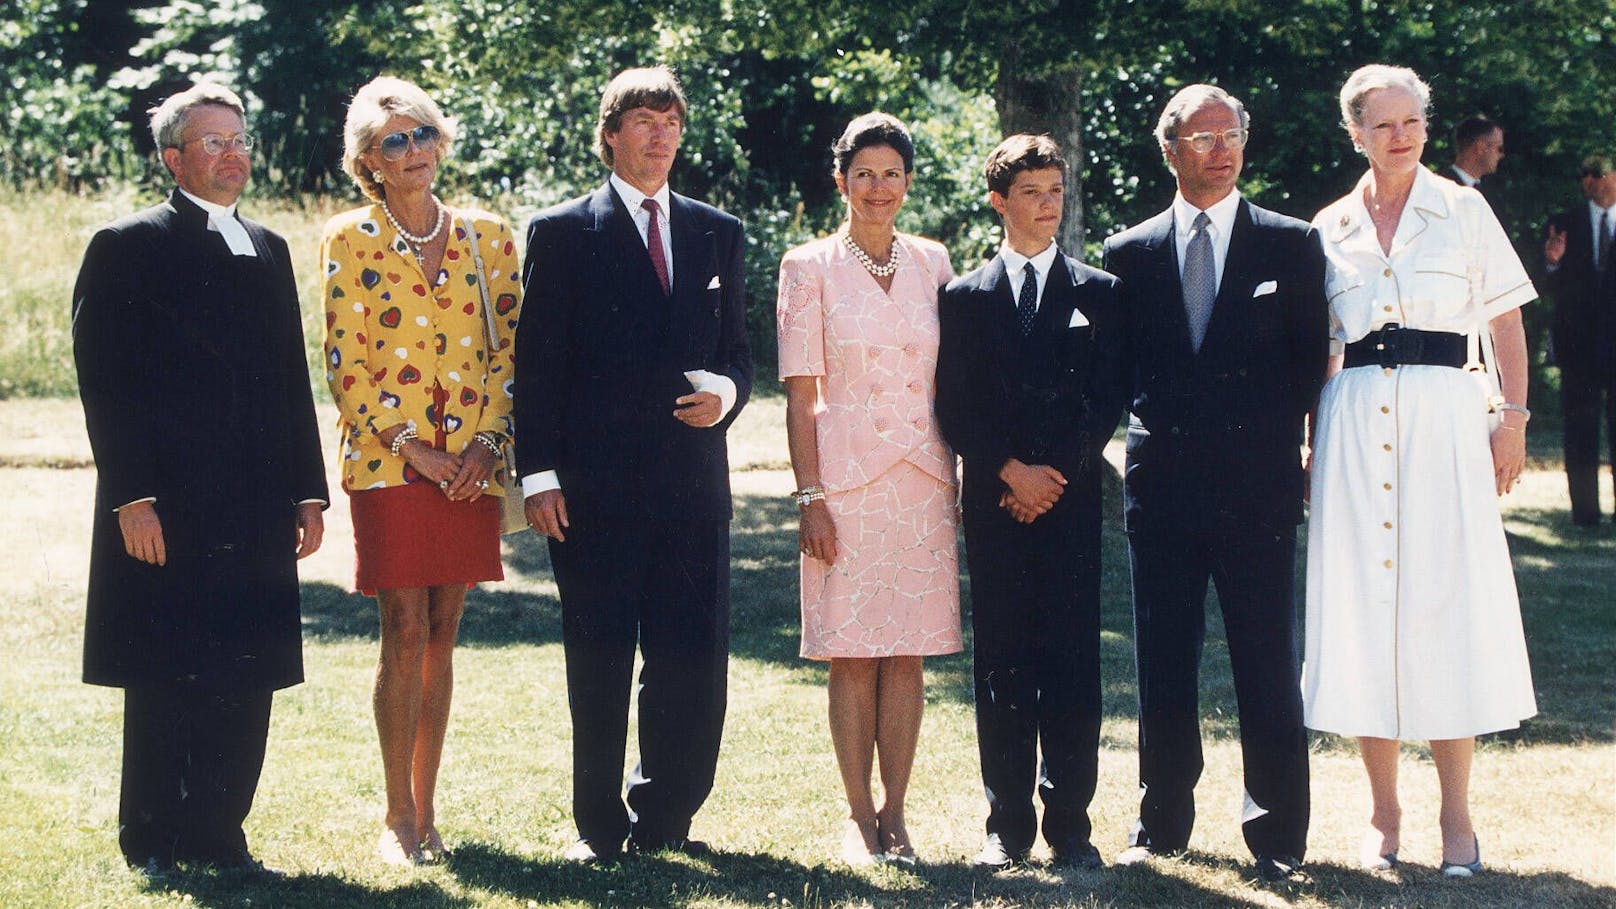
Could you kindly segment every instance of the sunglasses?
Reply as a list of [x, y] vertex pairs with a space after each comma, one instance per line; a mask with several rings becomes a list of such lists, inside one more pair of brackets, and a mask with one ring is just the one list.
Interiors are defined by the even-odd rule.
[[426, 152], [432, 152], [437, 149], [441, 136], [440, 129], [430, 125], [420, 125], [411, 130], [394, 132], [383, 136], [375, 145], [385, 160], [396, 161], [404, 157], [412, 146]]
[[1233, 128], [1220, 132], [1198, 132], [1190, 135], [1177, 137], [1176, 142], [1187, 142], [1196, 153], [1204, 154], [1211, 151], [1220, 138], [1230, 151], [1241, 150], [1247, 143], [1249, 136], [1249, 130], [1245, 128]]

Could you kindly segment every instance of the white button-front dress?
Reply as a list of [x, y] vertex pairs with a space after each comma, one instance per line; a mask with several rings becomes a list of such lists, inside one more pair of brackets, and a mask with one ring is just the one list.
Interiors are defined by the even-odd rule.
[[[1306, 638], [1303, 683], [1306, 726], [1345, 735], [1424, 740], [1461, 738], [1516, 727], [1536, 709], [1514, 577], [1495, 490], [1484, 390], [1471, 373], [1443, 365], [1343, 368], [1322, 390], [1313, 445], [1306, 598]], [[1464, 334], [1476, 326], [1470, 287], [1477, 285], [1483, 321], [1519, 307], [1537, 297], [1527, 275], [1485, 200], [1477, 193], [1420, 169], [1388, 255], [1382, 252], [1363, 200], [1365, 181], [1315, 218], [1326, 251], [1333, 352], [1385, 325]]]

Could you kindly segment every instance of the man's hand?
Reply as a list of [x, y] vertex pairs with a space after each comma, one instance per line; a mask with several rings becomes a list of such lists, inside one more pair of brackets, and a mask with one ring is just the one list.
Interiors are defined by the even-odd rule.
[[160, 520], [151, 501], [142, 501], [123, 506], [117, 512], [119, 524], [127, 554], [145, 563], [161, 566], [166, 565], [166, 547]]
[[1039, 513], [1027, 507], [1018, 500], [1013, 493], [1006, 491], [1001, 494], [999, 506], [1009, 511], [1014, 520], [1026, 524], [1031, 524], [1037, 519]]
[[296, 512], [297, 536], [297, 559], [301, 560], [317, 551], [323, 542], [323, 521], [322, 504], [317, 501], [298, 504]]
[[717, 394], [710, 392], [694, 392], [677, 398], [675, 402], [677, 406], [673, 413], [676, 418], [687, 425], [697, 428], [702, 428], [714, 425], [720, 420], [722, 402]]
[[560, 489], [551, 489], [526, 497], [524, 504], [525, 517], [529, 525], [537, 532], [544, 536], [564, 542], [564, 529], [570, 526], [564, 497]]
[[1028, 465], [1012, 457], [1004, 465], [999, 472], [998, 477], [1007, 484], [1010, 492], [1021, 506], [1037, 515], [1047, 513], [1063, 493], [1067, 480], [1057, 469], [1047, 465]]
[[1566, 252], [1567, 242], [1567, 231], [1558, 229], [1552, 223], [1548, 228], [1548, 234], [1544, 242], [1543, 251], [1545, 263], [1551, 267], [1557, 267]]

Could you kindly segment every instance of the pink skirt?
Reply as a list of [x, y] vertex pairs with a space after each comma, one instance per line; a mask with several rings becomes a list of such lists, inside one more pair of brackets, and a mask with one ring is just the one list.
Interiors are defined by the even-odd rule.
[[365, 595], [375, 595], [378, 590], [396, 590], [503, 580], [499, 535], [500, 499], [486, 494], [471, 502], [449, 500], [434, 483], [414, 482], [399, 486], [349, 492], [356, 553], [356, 588]]

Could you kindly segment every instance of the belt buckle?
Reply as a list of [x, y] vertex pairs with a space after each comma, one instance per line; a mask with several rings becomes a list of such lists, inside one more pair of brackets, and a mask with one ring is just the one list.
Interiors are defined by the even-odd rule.
[[1399, 365], [1403, 338], [1400, 333], [1401, 326], [1397, 323], [1389, 323], [1374, 331], [1375, 341], [1374, 347], [1378, 364], [1383, 368], [1391, 368]]

